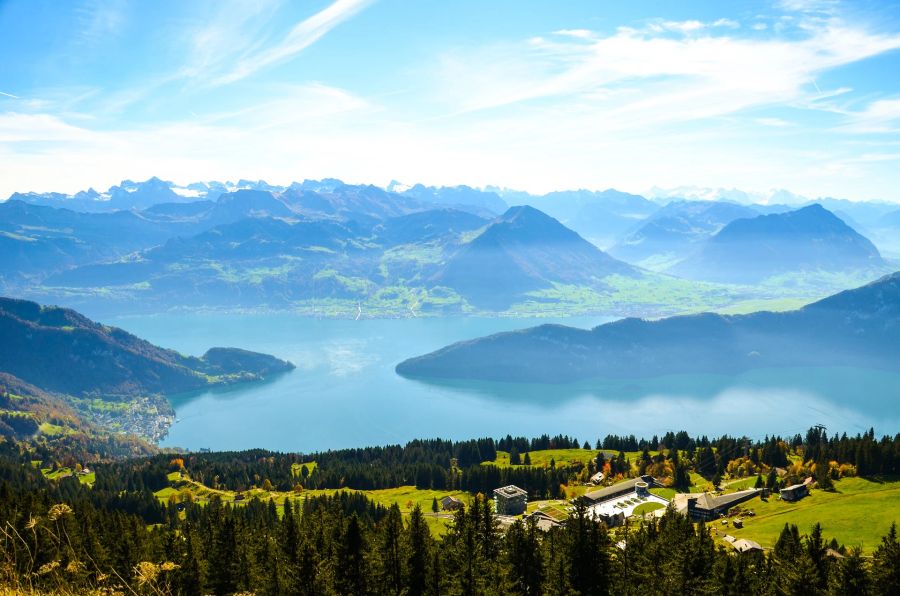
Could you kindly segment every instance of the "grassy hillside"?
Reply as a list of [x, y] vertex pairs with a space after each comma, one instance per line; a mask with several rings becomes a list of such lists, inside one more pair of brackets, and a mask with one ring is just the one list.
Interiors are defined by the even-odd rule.
[[[379, 504], [388, 507], [397, 504], [404, 516], [409, 515], [416, 505], [420, 506], [430, 528], [435, 535], [443, 534], [451, 518], [451, 514], [439, 511], [437, 515], [432, 513], [432, 503], [435, 498], [439, 501], [446, 496], [454, 496], [467, 504], [471, 503], [473, 496], [461, 491], [445, 491], [418, 489], [414, 486], [404, 486], [387, 489], [362, 491], [351, 489], [328, 489], [304, 490], [295, 492], [271, 491], [255, 488], [239, 493], [235, 491], [214, 489], [195, 481], [185, 472], [176, 471], [169, 474], [170, 485], [154, 493], [161, 502], [189, 500], [201, 504], [208, 503], [214, 496], [226, 503], [237, 505], [245, 504], [254, 498], [264, 501], [273, 500], [280, 508], [287, 499], [299, 507], [303, 500], [317, 496], [330, 495], [343, 491], [360, 493]], [[316, 463], [305, 463], [311, 470], [315, 469]]]
[[886, 534], [892, 522], [900, 523], [900, 478], [880, 480], [857, 478], [845, 478], [835, 483], [835, 492], [813, 490], [811, 495], [797, 502], [791, 503], [772, 498], [767, 501], [754, 500], [743, 506], [757, 513], [754, 517], [743, 516], [744, 528], [721, 530], [739, 538], [748, 538], [756, 541], [764, 547], [773, 547], [785, 524], [796, 524], [801, 533], [808, 533], [815, 523], [821, 523], [825, 537], [833, 537], [846, 546], [859, 546], [869, 555], [877, 546], [882, 535]]

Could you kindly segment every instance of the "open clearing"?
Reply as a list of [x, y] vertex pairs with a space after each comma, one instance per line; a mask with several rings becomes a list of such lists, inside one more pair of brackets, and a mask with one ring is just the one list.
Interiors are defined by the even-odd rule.
[[809, 496], [792, 503], [773, 497], [766, 501], [755, 499], [744, 504], [742, 508], [755, 510], [756, 515], [752, 517], [743, 516], [744, 528], [740, 529], [730, 527], [727, 532], [737, 538], [747, 538], [755, 541], [764, 547], [772, 547], [786, 523], [797, 525], [801, 533], [808, 533], [816, 522], [821, 524], [825, 536], [829, 541], [833, 537], [846, 546], [861, 546], [865, 553], [870, 553], [880, 544], [880, 537], [886, 534], [892, 522], [900, 523], [900, 479], [878, 480], [858, 478], [846, 478], [835, 483], [835, 492], [813, 490]]

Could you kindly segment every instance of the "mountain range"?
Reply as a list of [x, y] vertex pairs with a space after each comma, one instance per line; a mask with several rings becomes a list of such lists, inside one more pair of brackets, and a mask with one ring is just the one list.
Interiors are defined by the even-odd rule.
[[[63, 288], [130, 287], [145, 294], [151, 302], [205, 305], [259, 305], [284, 306], [296, 301], [334, 298], [366, 299], [386, 288], [414, 287], [445, 297], [455, 295], [466, 303], [478, 309], [503, 310], [532, 291], [568, 284], [604, 289], [604, 279], [612, 275], [640, 276], [635, 268], [613, 259], [549, 216], [529, 207], [515, 207], [489, 221], [467, 212], [445, 209], [409, 213], [376, 222], [333, 219], [288, 218], [264, 216], [247, 218], [218, 226], [189, 238], [175, 237], [164, 244], [109, 263], [83, 265], [47, 277], [45, 286]], [[222, 199], [257, 191], [239, 191]]]
[[814, 204], [794, 211], [733, 220], [702, 244], [698, 251], [668, 270], [677, 276], [729, 283], [758, 283], [770, 277], [788, 273], [795, 275], [802, 272], [827, 271], [831, 272], [854, 271], [883, 267], [884, 262], [876, 247], [868, 240], [835, 215], [820, 205]]
[[722, 228], [736, 219], [756, 217], [760, 212], [750, 207], [724, 201], [682, 201], [670, 202], [644, 220], [638, 229], [629, 234], [610, 249], [610, 253], [623, 260], [656, 269], [662, 269], [691, 255], [701, 243], [718, 233]]
[[[768, 296], [779, 288], [755, 292], [747, 287], [771, 276], [825, 274], [833, 277], [790, 289], [790, 296], [814, 297], [877, 277], [887, 270], [876, 250], [858, 232], [821, 207], [794, 211], [785, 206], [744, 206], [726, 202], [672, 201], [664, 207], [637, 195], [614, 191], [566, 191], [537, 196], [494, 188], [349, 185], [332, 178], [277, 187], [264, 182], [200, 183], [181, 187], [154, 178], [142, 183], [126, 181], [104, 193], [88, 191], [74, 195], [18, 194], [0, 206], [0, 292], [43, 301], [57, 301], [103, 313], [190, 307], [299, 309], [308, 312], [346, 312], [364, 304], [378, 313], [438, 312], [445, 313], [578, 310], [614, 314], [662, 314]], [[888, 226], [892, 216], [881, 203], [865, 206], [830, 200], [842, 213], [851, 211], [869, 225]], [[650, 272], [646, 269], [697, 280], [743, 284], [739, 289], [719, 288]], [[597, 246], [614, 243], [608, 254]]]
[[730, 316], [706, 313], [651, 321], [631, 317], [588, 330], [556, 325], [546, 325], [460, 342], [398, 364], [395, 370], [403, 376], [430, 379], [473, 379], [504, 382], [568, 383], [594, 378], [636, 378], [675, 374], [704, 373], [727, 374], [757, 368], [807, 366], [844, 366], [896, 370], [900, 369], [900, 273], [895, 273], [865, 286], [836, 294], [797, 310], [779, 313], [767, 312]]

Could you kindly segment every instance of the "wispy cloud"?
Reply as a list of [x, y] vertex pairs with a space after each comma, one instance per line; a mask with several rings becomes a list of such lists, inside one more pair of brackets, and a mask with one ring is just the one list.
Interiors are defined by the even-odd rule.
[[77, 34], [80, 41], [87, 44], [96, 44], [121, 33], [126, 20], [128, 5], [126, 0], [89, 0], [75, 9], [78, 16], [78, 27]]
[[[0, 102], [0, 158], [0, 197], [14, 190], [69, 190], [158, 175], [183, 182], [204, 179], [250, 177], [285, 183], [306, 177], [336, 176], [352, 182], [386, 183], [392, 178], [438, 184], [497, 184], [540, 192], [566, 187], [613, 187], [639, 192], [655, 184], [667, 187], [695, 184], [713, 188], [789, 188], [805, 195], [884, 196], [897, 199], [895, 135], [870, 133], [890, 131], [900, 123], [896, 85], [882, 84], [861, 98], [853, 68], [840, 68], [900, 47], [900, 34], [889, 34], [891, 25], [842, 20], [821, 6], [736, 19], [634, 19], [613, 30], [577, 28], [596, 21], [582, 20], [549, 32], [537, 21], [517, 38], [469, 35], [460, 47], [446, 47], [444, 38], [413, 46], [421, 52], [395, 52], [382, 66], [376, 53], [359, 68], [385, 68], [386, 72], [356, 76], [356, 57], [334, 59], [312, 79], [293, 69], [272, 67], [302, 58], [303, 51], [330, 33], [337, 38], [350, 31], [339, 27], [366, 8], [368, 1], [337, 0], [313, 15], [284, 0], [236, 1], [167, 21], [165, 36], [169, 60], [160, 63], [160, 72], [143, 72], [128, 81], [112, 79], [113, 89], [91, 80], [82, 89], [49, 87], [40, 90], [5, 87], [30, 99]], [[346, 40], [348, 53], [363, 51], [358, 40]], [[372, 9], [364, 18], [386, 18]], [[851, 143], [868, 141], [863, 152]]]
[[853, 112], [846, 112], [848, 121], [842, 128], [843, 132], [862, 133], [892, 133], [900, 130], [900, 98], [892, 98], [873, 101], [862, 110]]
[[770, 117], [764, 117], [760, 118], [756, 118], [755, 121], [758, 124], [769, 127], [774, 127], [778, 128], [791, 126], [791, 123], [785, 120], [780, 118]]
[[297, 24], [282, 41], [272, 46], [263, 48], [251, 53], [239, 60], [234, 68], [213, 81], [218, 84], [232, 83], [251, 75], [262, 69], [289, 59], [313, 44], [334, 28], [351, 18], [370, 4], [374, 0], [337, 0], [324, 9]]
[[12, 94], [1, 91], [0, 90], [0, 95], [10, 98], [15, 99], [20, 99], [20, 97]]
[[[692, 35], [707, 26], [698, 21], [652, 24], [647, 30], [621, 29], [612, 35], [574, 40], [563, 35], [552, 39], [532, 39], [520, 45], [509, 44], [445, 55], [436, 78], [436, 94], [454, 104], [453, 113], [486, 110], [553, 98], [554, 103], [567, 102], [582, 109], [593, 108], [615, 127], [642, 121], [654, 126], [662, 122], [715, 117], [754, 107], [803, 103], [810, 108], [812, 102], [834, 92], [815, 88], [815, 77], [824, 71], [900, 48], [900, 35], [883, 35], [833, 19], [801, 32], [804, 37], [786, 38], [773, 34], [765, 38], [736, 36], [731, 33]], [[622, 116], [635, 115], [626, 122]]]
[[48, 114], [33, 114], [14, 112], [0, 113], [0, 142], [11, 143], [31, 142], [29, 143], [41, 142], [85, 141], [98, 136], [89, 130], [69, 124], [59, 117]]

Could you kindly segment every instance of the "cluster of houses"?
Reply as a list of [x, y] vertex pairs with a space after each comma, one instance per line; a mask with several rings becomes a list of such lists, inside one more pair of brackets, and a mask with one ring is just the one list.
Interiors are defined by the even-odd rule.
[[[586, 493], [580, 499], [594, 519], [602, 520], [609, 527], [620, 526], [643, 503], [658, 503], [662, 506], [658, 510], [661, 514], [670, 505], [678, 512], [696, 521], [710, 521], [722, 518], [733, 508], [758, 496], [767, 497], [770, 490], [763, 488], [753, 488], [725, 494], [705, 493], [677, 494], [671, 502], [650, 492], [650, 488], [662, 486], [652, 476], [644, 475]], [[494, 508], [497, 515], [507, 518], [526, 514], [528, 502], [527, 491], [514, 485], [494, 489]], [[804, 482], [783, 488], [779, 492], [779, 498], [786, 501], [796, 501], [808, 495], [813, 479], [808, 477]], [[545, 512], [538, 510], [527, 516], [534, 519], [539, 529], [546, 531], [562, 524], [559, 520]], [[751, 552], [763, 549], [758, 543], [747, 539], [738, 539], [726, 535], [724, 539], [739, 553]], [[452, 511], [464, 506], [462, 501], [448, 495], [440, 503], [443, 511]], [[737, 518], [732, 522], [736, 528], [742, 527], [743, 521]]]

